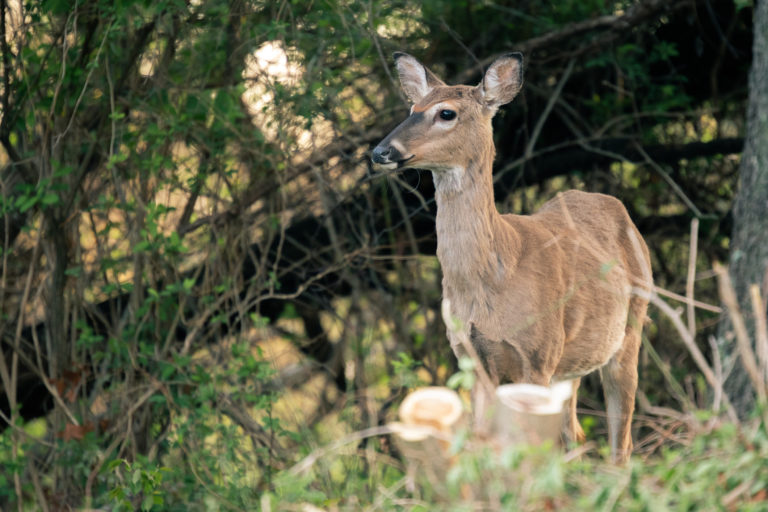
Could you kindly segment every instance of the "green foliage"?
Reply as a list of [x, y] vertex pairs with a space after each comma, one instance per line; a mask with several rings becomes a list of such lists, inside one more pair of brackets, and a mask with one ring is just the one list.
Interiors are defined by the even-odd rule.
[[141, 496], [140, 507], [142, 511], [156, 510], [161, 508], [164, 504], [163, 495], [160, 491], [163, 480], [163, 473], [170, 471], [167, 467], [153, 467], [146, 469], [140, 460], [132, 464], [124, 460], [117, 459], [110, 462], [106, 469], [118, 473], [125, 473], [125, 478], [121, 474], [119, 479], [126, 484], [119, 484], [109, 491], [108, 495], [115, 505], [115, 510], [134, 510], [134, 505], [129, 497]]
[[399, 379], [402, 386], [407, 389], [414, 389], [424, 384], [416, 372], [416, 370], [422, 365], [417, 361], [416, 361], [408, 354], [404, 352], [401, 352], [397, 354], [398, 359], [392, 361], [393, 374]]
[[[444, 491], [435, 493], [430, 489], [431, 483], [421, 478], [417, 495], [410, 499], [401, 482], [389, 489], [382, 489], [382, 495], [390, 499], [398, 495], [411, 504], [404, 510], [419, 510], [436, 506], [446, 510], [473, 510], [479, 508], [518, 510], [566, 509], [571, 510], [717, 510], [721, 509], [766, 510], [765, 500], [767, 476], [764, 461], [768, 453], [764, 424], [739, 432], [727, 424], [710, 432], [698, 435], [690, 446], [668, 447], [660, 457], [646, 460], [635, 459], [625, 468], [617, 468], [592, 457], [585, 457], [578, 461], [566, 461], [562, 454], [549, 446], [535, 447], [508, 447], [500, 453], [460, 444], [458, 456], [448, 475]], [[295, 498], [321, 506], [330, 502], [337, 503], [342, 508], [350, 503], [350, 497], [337, 493], [335, 499], [306, 492]], [[312, 481], [300, 480], [295, 483], [296, 488], [312, 488]]]
[[460, 357], [458, 363], [459, 367], [459, 371], [450, 377], [447, 382], [447, 386], [456, 389], [464, 389], [468, 390], [473, 388], [476, 380], [475, 367], [475, 360], [468, 356]]

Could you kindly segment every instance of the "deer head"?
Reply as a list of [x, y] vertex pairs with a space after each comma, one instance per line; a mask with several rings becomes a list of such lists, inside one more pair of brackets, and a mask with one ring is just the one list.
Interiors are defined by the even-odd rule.
[[490, 166], [494, 155], [491, 120], [498, 108], [512, 100], [519, 93], [523, 82], [521, 53], [509, 53], [494, 61], [479, 84], [473, 87], [464, 85], [449, 86], [413, 57], [398, 51], [394, 56], [402, 87], [404, 92], [412, 104], [410, 116], [397, 127], [373, 150], [372, 159], [377, 168], [385, 170], [408, 168], [419, 168], [434, 171], [437, 183], [442, 173], [461, 172], [470, 168]]

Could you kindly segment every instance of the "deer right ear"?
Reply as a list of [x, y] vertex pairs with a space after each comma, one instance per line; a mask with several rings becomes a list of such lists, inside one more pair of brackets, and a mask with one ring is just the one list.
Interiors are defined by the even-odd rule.
[[393, 55], [398, 72], [402, 88], [409, 100], [413, 103], [417, 103], [431, 91], [434, 87], [446, 85], [442, 81], [417, 60], [412, 56], [402, 52], [395, 52]]
[[498, 107], [511, 101], [519, 92], [522, 87], [523, 81], [523, 57], [521, 53], [514, 52], [504, 55], [495, 60], [488, 69], [484, 76], [479, 88], [483, 99], [488, 108], [495, 112]]

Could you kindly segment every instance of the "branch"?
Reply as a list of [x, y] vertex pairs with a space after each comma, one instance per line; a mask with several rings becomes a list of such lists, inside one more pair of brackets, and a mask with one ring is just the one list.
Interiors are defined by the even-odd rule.
[[749, 332], [739, 306], [738, 300], [727, 268], [719, 263], [714, 263], [714, 270], [717, 275], [719, 294], [727, 309], [735, 335], [738, 352], [741, 357], [743, 366], [756, 392], [760, 403], [765, 405], [768, 392], [757, 363], [757, 358], [751, 346]]
[[8, 130], [8, 123], [5, 117], [9, 113], [10, 95], [10, 57], [11, 53], [7, 39], [6, 28], [7, 0], [0, 0], [0, 53], [2, 53], [2, 69], [3, 91], [0, 99], [3, 116], [0, 126], [0, 135], [5, 135]]
[[[510, 187], [542, 183], [554, 177], [568, 174], [577, 170], [587, 171], [594, 166], [608, 164], [615, 161], [626, 160], [636, 162], [644, 160], [643, 152], [656, 163], [674, 164], [684, 159], [741, 153], [744, 145], [744, 138], [728, 138], [718, 139], [708, 142], [698, 142], [676, 145], [656, 145], [641, 147], [642, 152], [638, 151], [638, 147], [632, 139], [623, 139], [614, 138], [589, 141], [589, 150], [585, 150], [578, 141], [571, 141], [535, 152], [530, 160], [520, 157], [500, 164], [495, 175], [496, 184]], [[524, 166], [526, 170], [516, 173], [509, 172]]]
[[660, 309], [671, 321], [696, 364], [707, 381], [723, 398], [723, 402], [727, 413], [732, 422], [738, 425], [739, 423], [737, 414], [732, 404], [722, 390], [722, 383], [710, 367], [706, 359], [697, 345], [694, 338], [689, 332], [681, 317], [680, 313], [672, 308], [655, 293], [651, 293], [638, 287], [633, 287], [632, 293], [650, 302]]
[[[671, 4], [664, 0], [647, 0], [638, 3], [629, 8], [623, 15], [607, 15], [596, 18], [573, 23], [557, 31], [547, 33], [541, 36], [532, 38], [515, 45], [515, 49], [524, 53], [532, 53], [534, 50], [549, 46], [554, 46], [564, 41], [593, 30], [604, 29], [614, 32], [626, 32], [649, 18], [654, 17], [664, 12], [672, 12], [691, 4], [688, 0], [680, 0]], [[466, 69], [455, 77], [455, 83], [464, 83], [487, 67], [504, 53], [500, 53], [483, 59]], [[574, 57], [580, 52], [570, 53], [570, 57]]]
[[363, 146], [370, 146], [385, 135], [385, 126], [379, 125], [369, 127], [361, 137], [342, 137], [316, 151], [301, 163], [285, 171], [285, 175], [282, 180], [270, 180], [266, 181], [254, 180], [249, 185], [233, 202], [233, 207], [228, 210], [201, 218], [180, 228], [179, 234], [183, 236], [206, 225], [217, 224], [233, 217], [246, 210], [255, 202], [270, 195], [285, 183], [291, 182], [323, 164], [333, 157], [346, 155]]

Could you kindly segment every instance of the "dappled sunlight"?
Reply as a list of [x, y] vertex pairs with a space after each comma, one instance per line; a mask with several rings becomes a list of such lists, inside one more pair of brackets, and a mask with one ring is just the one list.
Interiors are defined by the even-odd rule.
[[263, 44], [260, 48], [246, 58], [243, 76], [246, 80], [246, 89], [243, 95], [243, 100], [247, 105], [256, 126], [259, 126], [264, 136], [273, 142], [280, 144], [293, 163], [300, 162], [312, 152], [329, 143], [334, 139], [334, 128], [332, 123], [322, 117], [319, 112], [312, 112], [309, 117], [299, 115], [291, 109], [295, 108], [290, 102], [292, 95], [308, 85], [302, 82], [303, 69], [300, 63], [304, 60], [296, 50], [286, 49], [280, 41], [272, 41]]

